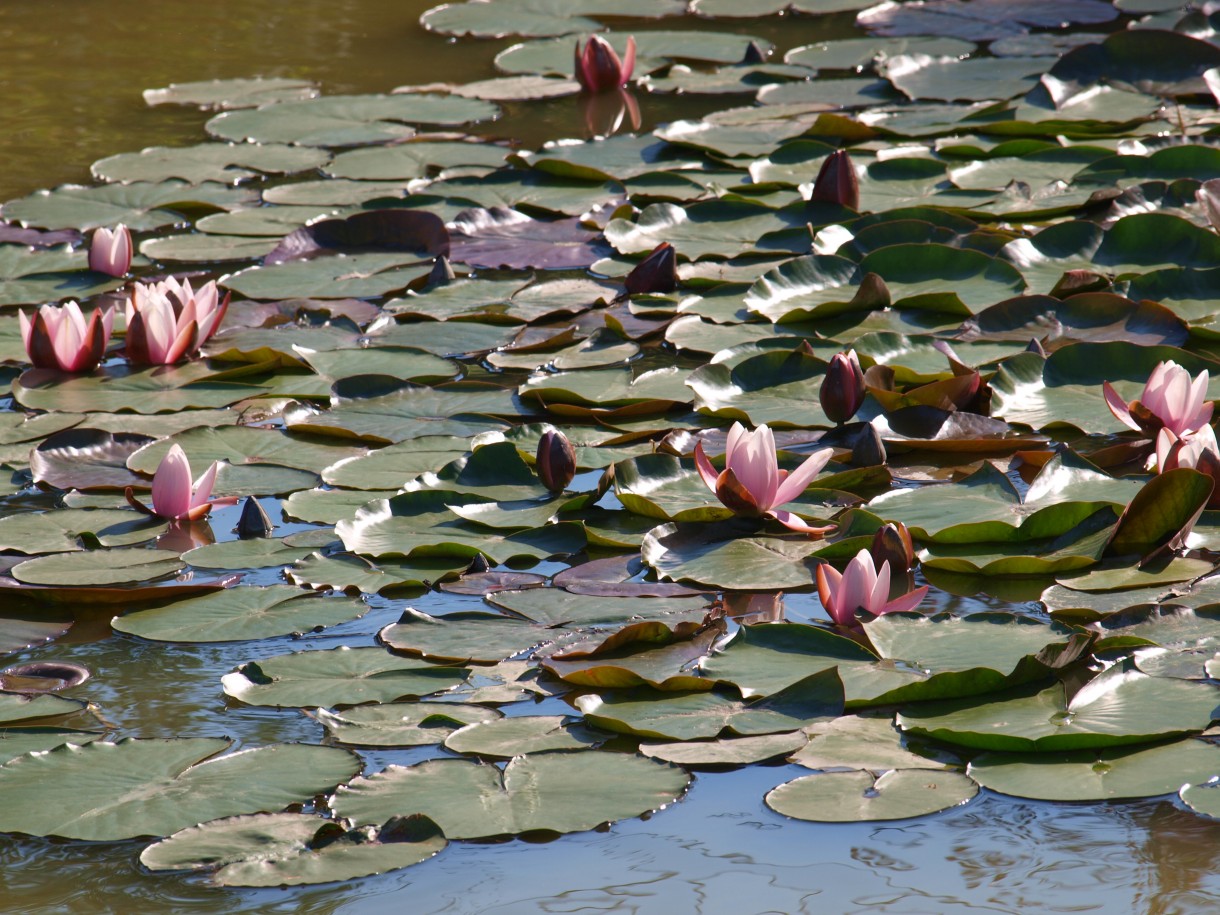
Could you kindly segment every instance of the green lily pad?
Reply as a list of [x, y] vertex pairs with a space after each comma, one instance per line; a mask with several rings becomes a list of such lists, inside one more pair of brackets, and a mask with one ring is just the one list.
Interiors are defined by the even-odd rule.
[[917, 769], [895, 769], [876, 777], [865, 771], [824, 773], [806, 776], [777, 787], [766, 795], [766, 804], [779, 813], [796, 819], [820, 822], [861, 822], [905, 819], [925, 815], [965, 804], [977, 794], [978, 786], [974, 780], [960, 773]]
[[604, 695], [590, 694], [578, 697], [575, 702], [589, 722], [603, 729], [652, 739], [685, 740], [716, 738], [726, 731], [741, 737], [792, 731], [842, 714], [842, 684], [836, 669], [828, 669], [810, 675], [764, 699], [746, 702], [719, 691], [664, 693], [646, 689]]
[[1112, 800], [1161, 796], [1176, 791], [1185, 784], [1204, 782], [1214, 776], [1220, 763], [1220, 748], [1191, 738], [1148, 748], [1119, 747], [1096, 751], [1080, 751], [1050, 754], [1004, 753], [983, 753], [970, 763], [968, 773], [979, 785], [1004, 794], [1043, 800], [1073, 801]]
[[257, 203], [257, 193], [216, 183], [193, 185], [178, 180], [156, 183], [142, 182], [94, 187], [64, 185], [52, 191], [40, 191], [21, 199], [4, 203], [4, 217], [30, 225], [47, 228], [71, 227], [84, 231], [121, 222], [134, 231], [147, 231], [181, 223], [185, 219], [179, 210], [186, 207], [216, 210], [229, 210]]
[[19, 581], [35, 585], [67, 585], [92, 587], [132, 582], [146, 582], [172, 575], [186, 567], [175, 551], [140, 549], [103, 549], [64, 553], [36, 557], [19, 563], [10, 570], [10, 574]]
[[368, 608], [360, 602], [349, 598], [329, 598], [316, 595], [302, 595], [298, 589], [286, 586], [274, 586], [266, 588], [238, 587], [181, 601], [165, 607], [117, 617], [111, 623], [115, 630], [154, 641], [179, 642], [222, 642], [265, 638], [307, 632], [339, 624], [361, 616]]
[[383, 629], [378, 635], [381, 642], [396, 652], [441, 663], [493, 664], [560, 637], [562, 633], [522, 621], [490, 613], [472, 612], [449, 613], [442, 617], [433, 617], [408, 607], [398, 622]]
[[408, 138], [416, 132], [406, 125], [412, 123], [454, 125], [493, 118], [498, 112], [496, 106], [483, 101], [452, 96], [414, 94], [398, 95], [331, 96], [299, 101], [283, 102], [254, 109], [223, 112], [207, 122], [205, 129], [214, 137], [236, 142], [283, 143], [311, 146], [345, 146], [383, 142]]
[[[355, 779], [335, 793], [330, 803], [336, 814], [361, 822], [382, 822], [388, 812], [420, 812], [436, 820], [448, 838], [457, 839], [519, 834], [539, 830], [564, 833], [591, 830], [602, 823], [637, 816], [669, 804], [684, 792], [690, 779], [682, 769], [642, 757], [596, 751], [546, 753], [513, 759], [504, 769], [463, 760], [431, 760], [408, 767], [393, 766], [369, 777]], [[602, 785], [602, 790], [590, 793], [589, 784]]]
[[443, 743], [446, 737], [465, 725], [500, 719], [504, 713], [477, 705], [448, 702], [424, 702], [390, 703], [356, 707], [340, 712], [319, 709], [312, 714], [326, 729], [328, 737], [342, 744], [371, 747], [400, 747], [429, 745]]
[[289, 813], [225, 818], [185, 829], [143, 850], [140, 863], [154, 872], [165, 870], [215, 870], [212, 880], [220, 886], [263, 887], [325, 883], [350, 880], [413, 865], [434, 856], [448, 845], [436, 824], [424, 817], [413, 817], [386, 823], [379, 831], [366, 826], [345, 832], [336, 823], [306, 814]]
[[382, 648], [366, 647], [297, 652], [247, 663], [222, 678], [225, 694], [249, 705], [281, 707], [320, 707], [376, 701], [384, 702], [447, 691], [466, 680], [470, 672], [462, 668], [436, 666], [394, 656]]
[[791, 757], [790, 761], [812, 769], [846, 768], [865, 769], [876, 772], [892, 769], [919, 769], [936, 767], [943, 754], [921, 755], [908, 747], [890, 718], [871, 718], [849, 715], [810, 729], [811, 733], [809, 741]]
[[171, 179], [180, 179], [192, 184], [210, 182], [234, 183], [264, 174], [286, 174], [318, 168], [329, 160], [329, 155], [323, 151], [272, 144], [236, 144], [205, 143], [190, 147], [149, 147], [137, 153], [126, 153], [108, 157], [94, 163], [91, 170], [95, 178], [107, 182], [131, 183], [137, 181], [161, 182]]
[[1067, 700], [1063, 683], [1038, 692], [1009, 699], [996, 698], [984, 705], [957, 703], [927, 705], [899, 713], [897, 723], [904, 731], [978, 749], [1025, 752], [1086, 749], [1149, 742], [1200, 733], [1210, 725], [1218, 701], [1214, 688], [1200, 683], [1147, 676], [1128, 664], [1119, 663], [1101, 673]]
[[[89, 841], [112, 841], [150, 835], [166, 835], [198, 822], [237, 814], [280, 810], [287, 806], [304, 802], [359, 773], [360, 759], [344, 749], [294, 744], [259, 747], [216, 757], [231, 745], [228, 740], [213, 738], [141, 739], [126, 738], [115, 743], [97, 741], [81, 746], [66, 744], [46, 752], [27, 754], [0, 766], [0, 780], [12, 793], [13, 800], [0, 815], [0, 830], [40, 836], [57, 836]], [[65, 796], [61, 786], [68, 780], [80, 789]]]
[[638, 750], [644, 755], [682, 766], [739, 766], [762, 762], [797, 751], [808, 741], [808, 737], [802, 730], [793, 732], [743, 737], [724, 738], [707, 741], [654, 742], [642, 741]]
[[318, 92], [311, 82], [293, 79], [257, 77], [193, 82], [173, 84], [165, 88], [143, 90], [143, 96], [146, 104], [153, 106], [164, 104], [181, 104], [207, 109], [227, 109], [253, 107], [266, 103], [295, 100], [314, 97]]
[[609, 735], [599, 735], [577, 722], [573, 722], [566, 716], [514, 716], [469, 724], [450, 734], [444, 741], [446, 749], [457, 753], [507, 759], [530, 753], [579, 750], [598, 747]]

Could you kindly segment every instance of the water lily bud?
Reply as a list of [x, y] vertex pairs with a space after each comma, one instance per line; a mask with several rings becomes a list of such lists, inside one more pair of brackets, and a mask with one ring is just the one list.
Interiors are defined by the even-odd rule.
[[270, 536], [275, 527], [266, 512], [256, 498], [249, 496], [244, 501], [241, 514], [235, 530], [240, 539], [264, 538]]
[[35, 368], [52, 369], [68, 373], [80, 373], [92, 371], [104, 358], [112, 329], [115, 310], [113, 306], [105, 309], [94, 309], [87, 321], [77, 302], [70, 301], [61, 306], [43, 305], [28, 318], [23, 310], [18, 313], [19, 325], [28, 357]]
[[576, 457], [574, 447], [564, 434], [556, 430], [547, 430], [540, 439], [536, 456], [536, 467], [539, 477], [545, 486], [553, 492], [562, 492], [574, 477], [576, 468]]
[[819, 392], [819, 399], [823, 410], [830, 419], [837, 424], [842, 424], [853, 417], [863, 402], [866, 393], [864, 374], [854, 350], [850, 350], [845, 354], [836, 354], [832, 357]]
[[625, 277], [624, 284], [629, 294], [656, 293], [667, 293], [675, 290], [677, 282], [676, 261], [676, 251], [670, 243], [662, 242], [639, 264]]
[[849, 155], [845, 150], [837, 150], [828, 156], [823, 164], [815, 181], [811, 197], [812, 201], [836, 204], [855, 210], [859, 210], [859, 187], [857, 175]]
[[756, 65], [765, 64], [767, 57], [767, 53], [756, 41], [751, 40], [748, 44], [745, 52], [740, 62], [743, 65]]
[[869, 551], [877, 567], [888, 561], [892, 572], [897, 575], [911, 569], [915, 561], [914, 545], [909, 531], [905, 525], [900, 522], [890, 522], [881, 527], [875, 534]]
[[89, 269], [118, 278], [125, 276], [129, 269], [132, 258], [132, 240], [130, 232], [126, 226], [120, 223], [112, 230], [105, 228], [97, 228], [91, 239], [88, 255]]
[[593, 93], [603, 92], [621, 88], [630, 80], [634, 66], [636, 54], [636, 44], [633, 36], [628, 38], [625, 54], [621, 60], [612, 46], [600, 35], [592, 35], [582, 50], [579, 40], [575, 49], [575, 79], [585, 91]]
[[446, 285], [455, 279], [455, 274], [448, 258], [444, 255], [440, 255], [435, 258], [433, 266], [428, 276], [427, 285], [430, 287]]
[[886, 463], [887, 455], [883, 442], [875, 427], [868, 423], [863, 423], [862, 433], [857, 436], [852, 448], [851, 463], [859, 467], [877, 466]]

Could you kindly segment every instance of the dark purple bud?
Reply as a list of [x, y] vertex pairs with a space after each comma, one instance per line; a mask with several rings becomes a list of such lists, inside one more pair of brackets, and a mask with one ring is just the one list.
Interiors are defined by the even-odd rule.
[[625, 277], [624, 284], [629, 294], [656, 293], [666, 293], [675, 290], [677, 282], [676, 261], [676, 251], [670, 243], [662, 242]]
[[848, 153], [844, 150], [837, 150], [828, 156], [823, 164], [815, 181], [811, 197], [812, 201], [836, 204], [855, 210], [859, 210], [859, 185], [855, 170]]
[[865, 378], [858, 359], [853, 349], [844, 354], [835, 354], [831, 360], [819, 392], [819, 399], [823, 410], [830, 419], [837, 424], [841, 424], [851, 419], [855, 414], [864, 400], [865, 392]]
[[869, 551], [878, 570], [882, 563], [888, 561], [892, 574], [899, 575], [911, 569], [915, 561], [915, 553], [913, 541], [909, 531], [902, 522], [890, 522], [881, 527], [875, 534]]
[[855, 439], [852, 446], [851, 463], [855, 466], [862, 467], [877, 466], [885, 463], [887, 459], [887, 454], [880, 436], [875, 427], [870, 423], [861, 423], [862, 429]]
[[556, 430], [547, 430], [540, 439], [536, 456], [536, 469], [539, 477], [545, 486], [552, 492], [562, 492], [574, 477], [576, 469], [576, 457], [574, 447], [563, 433]]
[[455, 275], [448, 257], [442, 254], [437, 256], [428, 277], [427, 283], [428, 287], [444, 286], [455, 279]]
[[274, 525], [260, 503], [252, 496], [248, 496], [244, 501], [241, 514], [235, 530], [240, 539], [268, 538], [274, 530]]

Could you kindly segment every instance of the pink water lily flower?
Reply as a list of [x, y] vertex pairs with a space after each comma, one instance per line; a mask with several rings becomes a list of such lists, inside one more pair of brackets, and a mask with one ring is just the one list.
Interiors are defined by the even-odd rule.
[[1201, 429], [1209, 423], [1215, 406], [1205, 398], [1210, 374], [1204, 369], [1192, 380], [1189, 371], [1172, 361], [1165, 361], [1158, 364], [1149, 377], [1140, 398], [1129, 403], [1125, 403], [1108, 381], [1102, 384], [1108, 406], [1115, 417], [1130, 428], [1150, 436], [1154, 435], [1162, 428], [1166, 428], [1178, 436]]
[[19, 324], [25, 348], [31, 362], [35, 368], [55, 369], [70, 373], [90, 372], [101, 362], [110, 338], [114, 316], [113, 306], [103, 310], [93, 310], [87, 322], [77, 302], [70, 301], [61, 306], [43, 305], [34, 314], [32, 319], [27, 317], [24, 311], [19, 311]]
[[178, 444], [173, 444], [159, 464], [153, 476], [151, 499], [152, 505], [151, 509], [135, 499], [129, 487], [126, 494], [128, 502], [141, 511], [171, 520], [198, 520], [204, 517], [213, 505], [220, 501], [210, 499], [219, 465], [215, 460], [206, 471], [192, 482], [190, 462], [184, 451]]
[[132, 258], [132, 240], [130, 232], [125, 225], [120, 223], [112, 230], [103, 227], [96, 229], [91, 239], [88, 255], [89, 268], [94, 271], [117, 277], [124, 277], [129, 270]]
[[873, 558], [867, 550], [860, 550], [848, 564], [842, 574], [826, 563], [819, 565], [816, 572], [818, 592], [822, 604], [836, 623], [845, 626], [857, 626], [856, 611], [863, 610], [875, 615], [913, 610], [928, 592], [928, 586], [923, 586], [893, 600], [889, 600], [891, 574], [888, 561], [882, 563], [879, 571], [875, 568]]
[[1157, 434], [1155, 456], [1157, 473], [1161, 473], [1183, 467], [1197, 470], [1210, 476], [1216, 485], [1206, 507], [1210, 509], [1220, 508], [1220, 448], [1214, 431], [1210, 425], [1205, 425], [1200, 429], [1179, 437], [1165, 427]]
[[135, 283], [126, 310], [126, 350], [128, 361], [138, 365], [169, 365], [196, 354], [201, 346], [216, 332], [227, 310], [230, 295], [221, 300], [214, 280], [193, 291], [189, 280], [179, 281], [172, 276], [161, 282], [152, 284]]
[[585, 91], [593, 93], [604, 92], [622, 88], [631, 78], [636, 56], [636, 44], [634, 36], [628, 38], [624, 56], [621, 60], [611, 44], [599, 35], [592, 35], [582, 49], [578, 40], [575, 49], [575, 78]]
[[701, 442], [696, 444], [694, 451], [697, 470], [705, 483], [726, 507], [743, 516], [763, 516], [773, 518], [793, 530], [820, 536], [834, 529], [834, 525], [823, 527], [811, 527], [793, 513], [777, 509], [799, 496], [828, 462], [833, 452], [830, 448], [821, 449], [808, 457], [796, 470], [789, 472], [778, 467], [776, 448], [772, 431], [764, 423], [751, 433], [739, 423], [734, 423], [727, 436], [724, 471], [717, 473], [704, 451]]

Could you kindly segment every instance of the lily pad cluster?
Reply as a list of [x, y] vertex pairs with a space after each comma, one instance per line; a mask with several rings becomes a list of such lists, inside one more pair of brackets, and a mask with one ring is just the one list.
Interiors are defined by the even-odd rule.
[[[98, 184], [41, 191], [0, 208], [0, 356], [9, 411], [0, 415], [0, 586], [17, 609], [0, 617], [0, 650], [50, 656], [83, 607], [107, 607], [105, 634], [153, 656], [239, 642], [250, 656], [211, 684], [215, 699], [306, 723], [315, 741], [230, 749], [217, 737], [123, 733], [89, 697], [96, 678], [62, 697], [0, 674], [1, 832], [97, 841], [157, 838], [139, 857], [149, 871], [198, 871], [227, 886], [338, 881], [420, 863], [459, 841], [583, 831], [678, 804], [695, 777], [779, 759], [810, 770], [765, 794], [778, 815], [817, 822], [909, 819], [969, 803], [982, 790], [1053, 801], [1138, 799], [1181, 791], [1181, 804], [1213, 818], [1220, 757], [1211, 729], [1220, 703], [1220, 524], [1210, 476], [1185, 466], [1155, 474], [1154, 437], [1115, 418], [1102, 385], [1125, 403], [1168, 361], [1210, 378], [1207, 398], [1220, 397], [1220, 150], [1214, 142], [1220, 49], [1183, 11], [1140, 14], [1106, 1], [867, 4], [839, 0], [556, 3], [493, 0], [437, 6], [421, 22], [443, 36], [522, 39], [495, 57], [503, 77], [466, 86], [406, 86], [374, 96], [333, 96], [285, 79], [170, 86], [146, 98], [208, 109], [199, 144], [110, 156], [92, 166]], [[131, 329], [115, 326], [108, 359], [90, 373], [28, 367], [15, 307], [129, 295], [122, 279], [89, 270], [81, 233], [123, 222], [136, 234], [135, 276], [217, 281], [232, 297], [219, 331], [185, 364], [138, 366], [116, 357]], [[593, 31], [624, 54], [623, 18], [649, 20], [635, 38], [635, 82], [579, 100], [588, 135], [528, 149], [491, 139], [501, 108], [577, 94], [572, 50]], [[892, 568], [894, 598], [930, 586], [916, 610], [829, 617], [807, 594], [893, 522], [910, 530], [919, 568]], [[144, 517], [126, 504], [176, 448], [199, 468], [218, 461], [214, 494], [248, 502], [237, 526]], [[734, 423], [770, 427], [783, 471], [807, 470], [751, 516], [713, 494]], [[726, 17], [818, 17], [856, 11], [860, 36], [778, 51], [764, 39], [705, 27]], [[723, 106], [705, 117], [624, 132], [657, 95], [709, 96]], [[844, 413], [819, 394], [850, 350], [861, 389]], [[550, 465], [561, 432], [575, 471], [558, 482]], [[835, 154], [837, 189], [816, 186]]]

